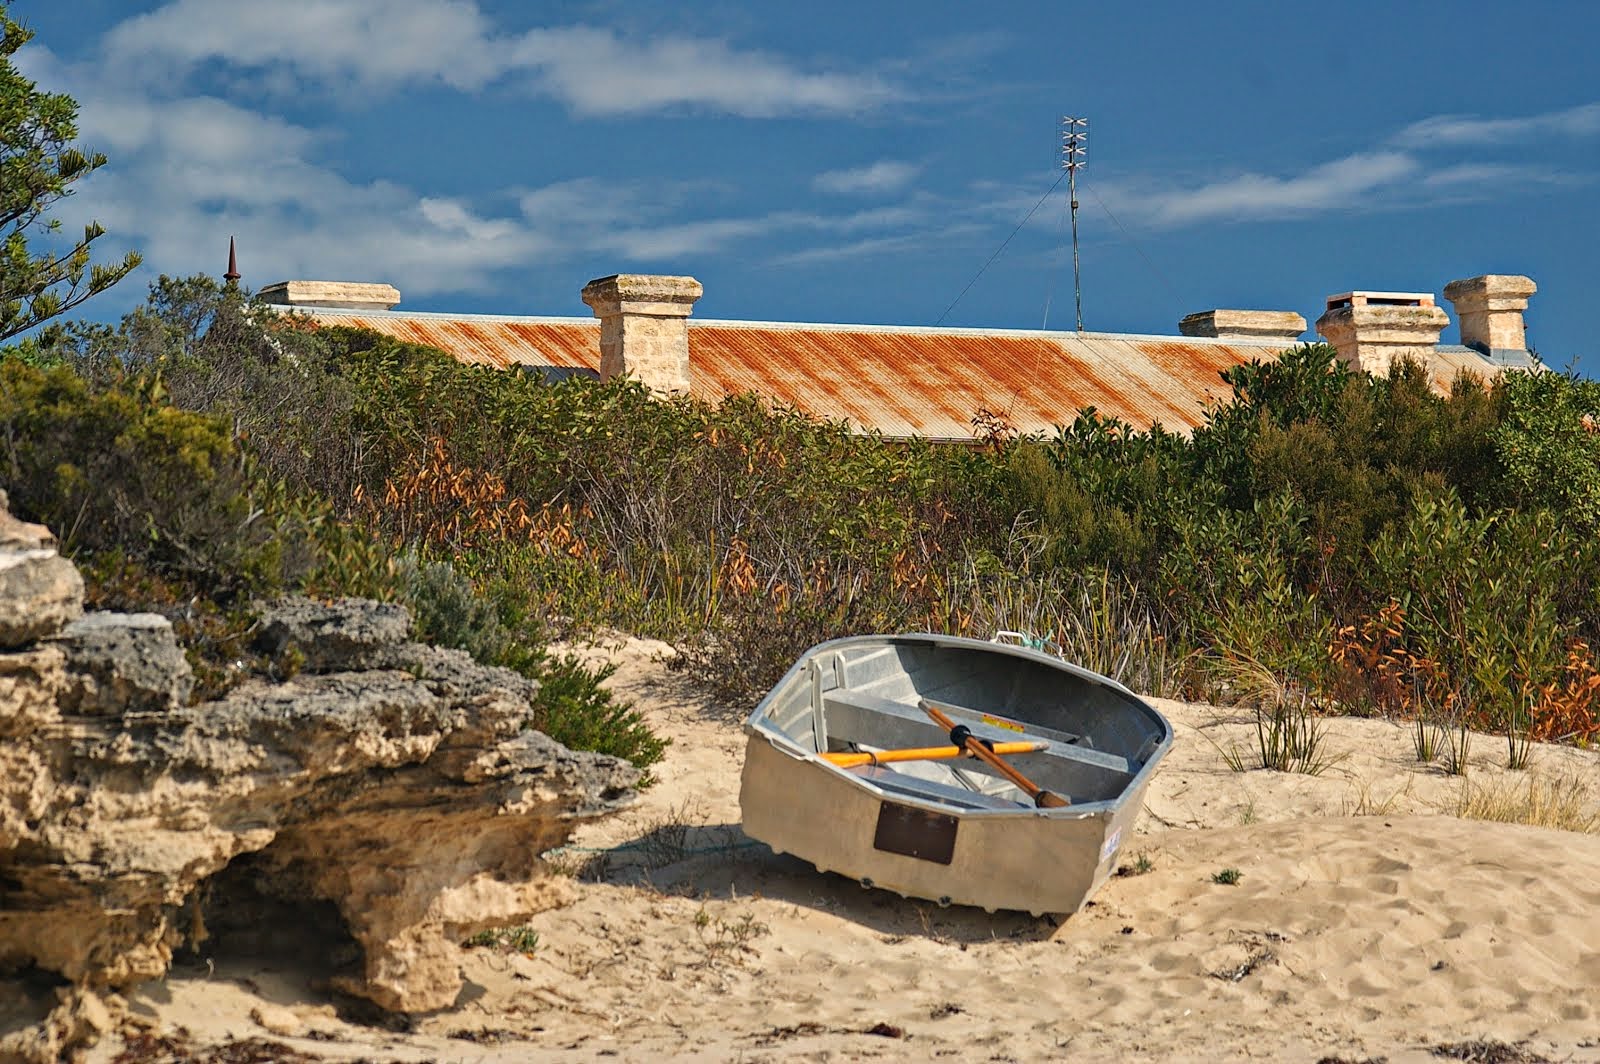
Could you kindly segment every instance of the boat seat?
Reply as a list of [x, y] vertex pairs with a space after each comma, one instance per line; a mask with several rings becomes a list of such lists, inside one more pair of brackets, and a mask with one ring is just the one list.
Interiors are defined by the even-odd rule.
[[864, 778], [886, 791], [907, 796], [932, 800], [966, 809], [997, 809], [1015, 811], [1021, 808], [1032, 808], [1018, 802], [908, 775], [883, 766], [865, 765], [847, 769], [851, 774]]
[[[853, 688], [838, 688], [822, 693], [827, 740], [841, 742], [866, 742], [884, 748], [932, 745], [947, 741], [947, 735], [919, 707]], [[1073, 744], [1077, 737], [1065, 732], [1034, 725], [1021, 733], [983, 723], [978, 713], [941, 703], [959, 723], [967, 725], [975, 736], [995, 742], [1044, 741], [1049, 743], [1048, 751], [1023, 757], [1050, 757], [1090, 765], [1097, 769], [1133, 775], [1139, 767], [1121, 756]]]

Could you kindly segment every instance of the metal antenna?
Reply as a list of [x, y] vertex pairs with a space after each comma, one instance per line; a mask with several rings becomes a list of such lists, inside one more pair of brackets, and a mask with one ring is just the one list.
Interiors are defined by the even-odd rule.
[[1086, 156], [1085, 142], [1089, 123], [1087, 118], [1066, 116], [1061, 119], [1062, 141], [1062, 165], [1067, 173], [1069, 182], [1069, 204], [1071, 223], [1077, 331], [1082, 332], [1083, 328], [1077, 221], [1078, 202], [1075, 189], [1075, 178], [1077, 170], [1085, 164]]

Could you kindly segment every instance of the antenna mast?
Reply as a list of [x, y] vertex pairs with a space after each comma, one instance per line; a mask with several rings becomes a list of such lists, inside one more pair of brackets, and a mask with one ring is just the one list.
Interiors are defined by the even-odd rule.
[[1086, 150], [1084, 143], [1087, 137], [1088, 118], [1067, 116], [1061, 119], [1062, 151], [1062, 165], [1068, 175], [1072, 241], [1077, 331], [1082, 332], [1083, 328], [1077, 221], [1078, 202], [1075, 189], [1076, 171], [1085, 164]]

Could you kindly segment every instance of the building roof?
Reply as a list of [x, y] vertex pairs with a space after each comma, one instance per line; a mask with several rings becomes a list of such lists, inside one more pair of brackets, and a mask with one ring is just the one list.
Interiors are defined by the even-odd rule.
[[[1227, 394], [1221, 371], [1283, 350], [1283, 341], [1146, 336], [1121, 334], [689, 320], [691, 395], [709, 401], [751, 391], [816, 417], [847, 420], [858, 428], [892, 436], [971, 440], [974, 415], [986, 409], [1022, 433], [1049, 432], [1089, 405], [1142, 429], [1156, 423], [1180, 432], [1199, 426], [1206, 404]], [[545, 371], [599, 373], [599, 322], [593, 318], [529, 317], [311, 308], [296, 308], [324, 324], [365, 328], [403, 340], [442, 348], [464, 362]]]
[[1443, 395], [1449, 395], [1454, 382], [1462, 372], [1473, 373], [1486, 380], [1496, 376], [1508, 368], [1523, 369], [1537, 368], [1537, 363], [1524, 352], [1514, 353], [1521, 356], [1520, 361], [1490, 359], [1471, 347], [1441, 344], [1436, 346], [1429, 366], [1432, 389]]

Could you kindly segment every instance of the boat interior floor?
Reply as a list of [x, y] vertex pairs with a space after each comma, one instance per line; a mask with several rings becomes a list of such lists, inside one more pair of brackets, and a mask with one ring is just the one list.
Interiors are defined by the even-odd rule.
[[[1127, 758], [1082, 745], [1078, 734], [1033, 724], [995, 724], [995, 716], [930, 699], [979, 738], [993, 742], [1037, 741], [1047, 744], [1046, 750], [1007, 759], [1041, 786], [1071, 801], [1099, 799], [1106, 791], [1107, 776], [1123, 782], [1137, 771]], [[817, 738], [820, 749], [870, 752], [888, 749], [946, 744], [949, 736], [917, 705], [856, 688], [837, 688], [820, 693], [821, 710]], [[972, 759], [899, 763], [893, 769], [879, 764], [845, 770], [891, 793], [925, 799], [965, 810], [1000, 809], [1011, 811], [1036, 808], [1032, 799], [1019, 788]]]

